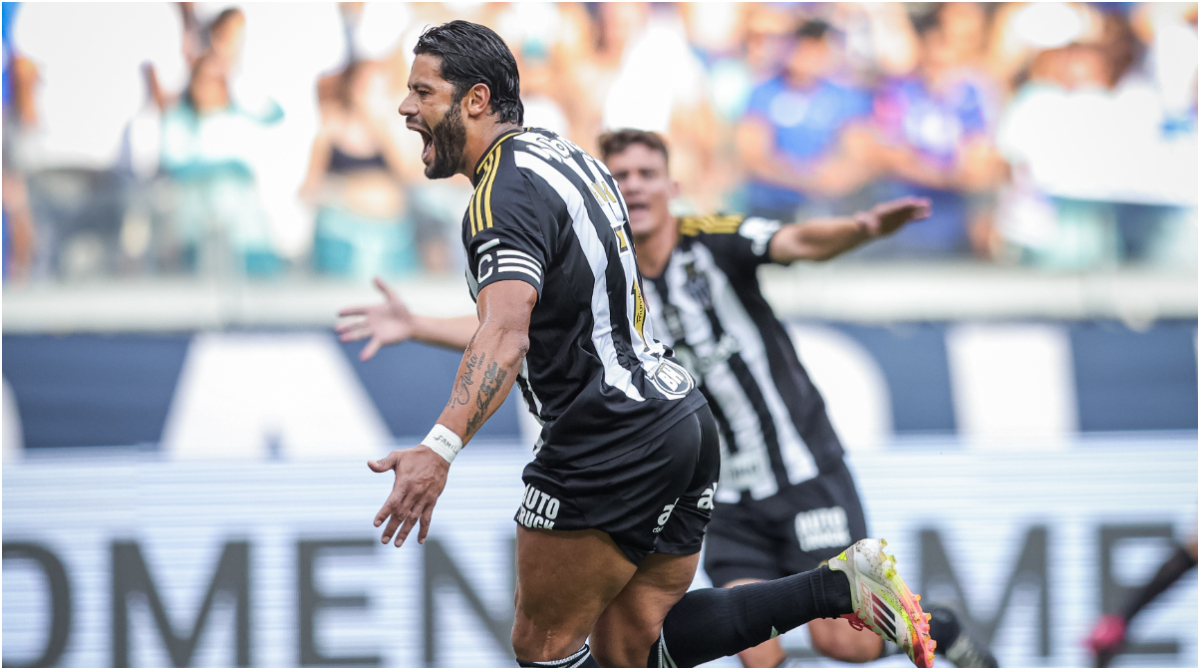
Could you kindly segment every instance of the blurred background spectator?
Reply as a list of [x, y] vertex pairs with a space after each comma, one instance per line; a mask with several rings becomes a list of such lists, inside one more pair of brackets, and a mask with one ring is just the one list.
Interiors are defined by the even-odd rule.
[[313, 254], [313, 268], [320, 273], [367, 279], [373, 276], [410, 273], [418, 268], [419, 261], [412, 223], [406, 219], [404, 194], [401, 188], [402, 163], [386, 123], [379, 116], [380, 107], [372, 104], [371, 90], [378, 77], [376, 64], [365, 61], [353, 61], [335, 78], [330, 98], [324, 106], [322, 124], [315, 139], [303, 193], [317, 208]]
[[462, 265], [458, 226], [471, 186], [462, 178], [431, 183], [419, 169], [419, 141], [395, 111], [404, 93], [413, 44], [424, 27], [459, 17], [492, 25], [508, 41], [520, 63], [528, 124], [551, 128], [590, 150], [600, 130], [629, 126], [661, 131], [671, 143], [681, 194], [676, 211], [730, 209], [788, 220], [853, 211], [869, 201], [911, 193], [934, 199], [934, 218], [845, 259], [941, 259], [1081, 270], [1136, 264], [1161, 268], [1196, 266], [1196, 4], [1078, 3], [482, 3], [384, 3], [72, 5], [8, 3], [4, 11], [4, 275], [45, 280], [180, 272], [255, 277], [314, 274], [329, 277], [456, 273]]
[[283, 115], [277, 106], [265, 117], [257, 117], [241, 109], [231, 98], [226, 77], [228, 64], [217, 51], [209, 51], [194, 60], [190, 81], [178, 103], [163, 114], [160, 168], [169, 179], [169, 234], [179, 255], [178, 264], [184, 270], [221, 267], [232, 263], [232, 271], [253, 276], [267, 276], [279, 273], [283, 267], [273, 248], [265, 215], [259, 199], [254, 169], [262, 148], [264, 126], [278, 122]]
[[871, 107], [870, 92], [836, 75], [844, 61], [840, 38], [823, 19], [806, 20], [797, 30], [782, 65], [782, 72], [753, 89], [744, 118], [739, 122], [737, 146], [746, 171], [745, 206], [749, 214], [787, 221], [830, 213], [839, 207], [839, 200], [858, 191], [875, 175], [874, 153], [867, 123]]

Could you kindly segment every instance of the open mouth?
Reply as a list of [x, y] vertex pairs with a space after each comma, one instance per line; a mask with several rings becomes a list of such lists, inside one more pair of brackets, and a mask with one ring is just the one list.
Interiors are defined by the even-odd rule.
[[649, 207], [648, 203], [631, 203], [627, 202], [627, 207], [629, 212], [632, 213], [636, 211], [640, 212], [643, 211], [648, 211]]
[[433, 139], [431, 133], [423, 128], [411, 125], [407, 125], [409, 129], [416, 132], [421, 136], [423, 143], [423, 148], [421, 154], [421, 158], [422, 162], [427, 164], [432, 160], [434, 152], [433, 145]]

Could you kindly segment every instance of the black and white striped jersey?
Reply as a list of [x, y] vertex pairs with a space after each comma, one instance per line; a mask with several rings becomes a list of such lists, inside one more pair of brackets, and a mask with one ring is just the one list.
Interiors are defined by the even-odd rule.
[[548, 131], [528, 128], [499, 137], [479, 161], [474, 178], [475, 190], [463, 220], [463, 239], [468, 258], [467, 277], [473, 299], [486, 285], [505, 280], [526, 281], [538, 291], [538, 302], [531, 315], [528, 352], [518, 383], [532, 412], [544, 426], [538, 442], [538, 459], [585, 468], [652, 440], [705, 402], [690, 375], [669, 357], [669, 349], [655, 338], [654, 319], [647, 314], [641, 278], [637, 269], [625, 203], [606, 168], [580, 148]]
[[825, 412], [824, 401], [801, 364], [792, 341], [761, 293], [756, 270], [769, 260], [769, 240], [780, 227], [778, 222], [738, 215], [681, 218], [679, 242], [660, 278], [646, 278], [648, 308], [660, 327], [659, 334], [699, 383], [721, 428], [722, 466], [718, 502], [737, 502], [745, 494], [758, 501], [838, 466], [844, 453]]

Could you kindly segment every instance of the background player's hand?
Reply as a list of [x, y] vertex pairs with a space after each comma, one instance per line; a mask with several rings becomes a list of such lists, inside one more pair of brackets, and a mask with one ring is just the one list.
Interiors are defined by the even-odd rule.
[[369, 342], [361, 351], [359, 357], [361, 361], [368, 361], [382, 346], [396, 344], [408, 340], [414, 332], [414, 319], [407, 307], [380, 278], [376, 277], [373, 283], [386, 299], [382, 303], [366, 306], [357, 306], [344, 309], [339, 312], [339, 317], [356, 317], [335, 327], [342, 342], [350, 342], [370, 338]]
[[878, 204], [863, 214], [863, 219], [866, 223], [868, 234], [872, 237], [878, 237], [891, 234], [908, 223], [926, 218], [931, 215], [931, 201], [927, 198], [908, 196]]
[[377, 473], [395, 470], [395, 480], [392, 492], [374, 520], [374, 525], [378, 527], [386, 522], [382, 536], [382, 543], [387, 544], [395, 535], [395, 545], [400, 548], [415, 524], [420, 523], [418, 542], [423, 544], [428, 532], [434, 507], [447, 481], [449, 463], [426, 446], [420, 445], [413, 448], [393, 451], [383, 459], [367, 462], [370, 469]]

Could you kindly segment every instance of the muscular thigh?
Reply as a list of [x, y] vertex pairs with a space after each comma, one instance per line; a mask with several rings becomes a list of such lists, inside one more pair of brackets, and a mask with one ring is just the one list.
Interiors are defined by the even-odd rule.
[[518, 527], [517, 555], [518, 575], [513, 643], [517, 658], [526, 661], [550, 661], [566, 657], [580, 648], [603, 611], [628, 583], [636, 570], [608, 535], [597, 530], [565, 531], [530, 530]]
[[687, 591], [693, 581], [699, 558], [698, 553], [685, 556], [672, 554], [650, 554], [622, 590], [608, 605], [597, 621], [591, 637], [593, 654], [604, 667], [644, 667], [653, 644], [657, 639], [667, 613]]

